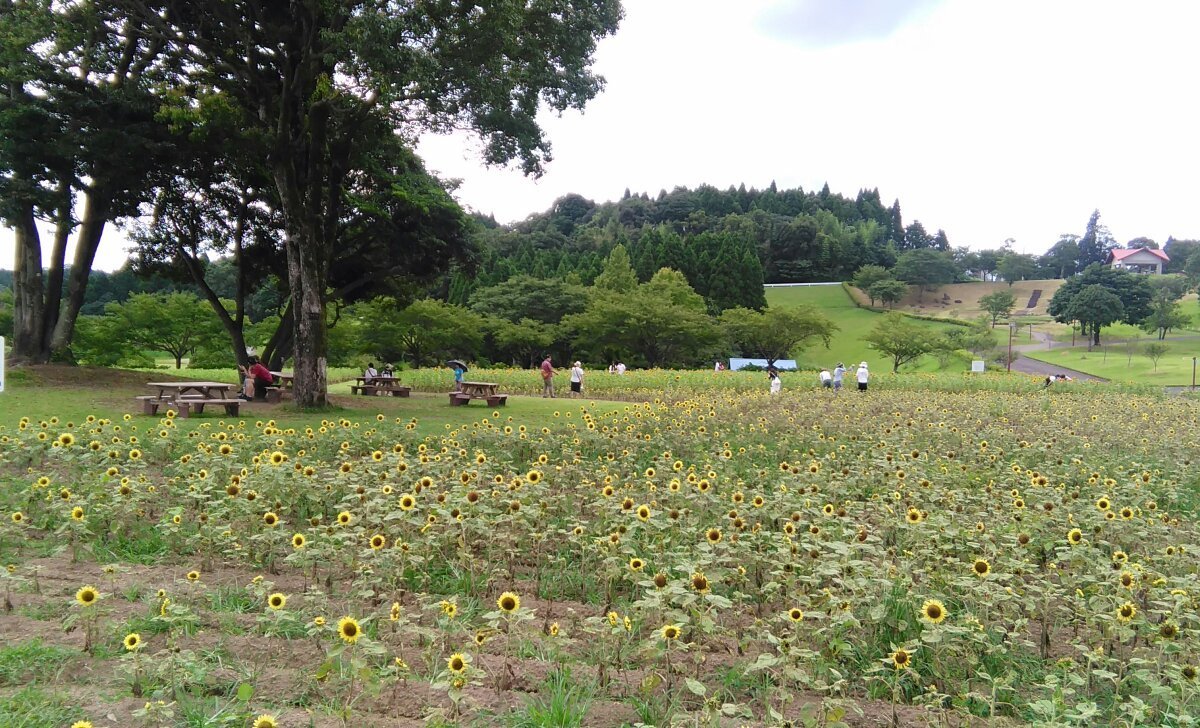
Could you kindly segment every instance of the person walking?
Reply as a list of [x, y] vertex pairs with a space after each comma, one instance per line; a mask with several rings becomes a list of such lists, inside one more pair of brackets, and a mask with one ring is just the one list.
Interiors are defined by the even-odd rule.
[[856, 378], [859, 392], [866, 392], [868, 388], [869, 374], [867, 362], [863, 361], [859, 366], [856, 373]]
[[832, 374], [833, 388], [835, 393], [841, 390], [843, 385], [844, 377], [846, 373], [846, 369], [841, 361], [838, 363]]
[[553, 379], [556, 373], [552, 365], [552, 357], [548, 354], [542, 363], [540, 369], [544, 384], [542, 398], [555, 398]]
[[770, 388], [769, 393], [772, 395], [780, 394], [782, 385], [781, 380], [779, 376], [778, 371], [772, 368], [768, 370], [768, 374], [770, 382]]
[[571, 398], [581, 395], [581, 390], [584, 374], [580, 361], [576, 361], [571, 369], [570, 382]]

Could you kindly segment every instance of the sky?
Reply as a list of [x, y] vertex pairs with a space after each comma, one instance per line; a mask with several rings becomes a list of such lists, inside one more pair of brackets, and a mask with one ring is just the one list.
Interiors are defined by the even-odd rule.
[[[1193, 130], [1200, 104], [1193, 85], [1198, 66], [1193, 36], [1200, 23], [1200, 4], [1190, 0], [1129, 2], [1101, 0], [625, 0], [625, 17], [617, 33], [599, 44], [594, 68], [607, 79], [606, 89], [582, 111], [541, 117], [555, 156], [540, 179], [529, 179], [516, 170], [482, 166], [479, 142], [464, 134], [423, 138], [417, 151], [438, 175], [461, 180], [455, 195], [463, 205], [508, 223], [548, 209], [556, 198], [573, 192], [598, 202], [619, 199], [625, 190], [650, 193], [700, 185], [819, 189], [823, 184], [851, 198], [862, 188], [878, 188], [885, 205], [899, 198], [904, 220], [946, 231], [953, 246], [996, 248], [1011, 238], [1017, 251], [1042, 253], [1064, 233], [1082, 234], [1093, 208], [1121, 244], [1133, 238], [1200, 238], [1200, 135]], [[124, 263], [124, 239], [115, 231], [102, 244], [96, 267], [112, 270]], [[11, 233], [0, 230], [0, 267], [12, 266]]]

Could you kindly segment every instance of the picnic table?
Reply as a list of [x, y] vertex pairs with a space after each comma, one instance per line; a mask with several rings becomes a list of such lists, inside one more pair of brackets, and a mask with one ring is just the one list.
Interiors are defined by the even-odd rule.
[[292, 389], [294, 384], [294, 376], [293, 372], [273, 371], [271, 373], [273, 377], [279, 381], [279, 387], [286, 389]]
[[490, 406], [502, 406], [506, 404], [507, 395], [498, 394], [499, 383], [461, 381], [459, 391], [449, 393], [451, 406], [468, 405], [472, 399], [485, 399]]
[[360, 376], [356, 378], [357, 384], [351, 386], [352, 394], [358, 394], [370, 396], [377, 395], [406, 397], [410, 396], [411, 388], [400, 384], [399, 378], [395, 377], [378, 376], [369, 378]]
[[222, 405], [228, 415], [236, 417], [242, 400], [229, 394], [229, 390], [236, 390], [236, 385], [219, 382], [188, 382], [151, 382], [146, 384], [149, 388], [157, 390], [156, 394], [136, 397], [143, 405], [143, 414], [156, 414], [160, 406], [167, 405], [174, 408], [181, 418], [188, 418], [192, 412], [201, 413], [206, 405]]

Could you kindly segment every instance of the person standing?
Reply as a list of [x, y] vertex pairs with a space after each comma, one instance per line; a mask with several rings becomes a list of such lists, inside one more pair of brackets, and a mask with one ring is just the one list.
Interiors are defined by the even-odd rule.
[[548, 353], [541, 365], [541, 375], [544, 383], [543, 392], [543, 398], [555, 398], [553, 382], [553, 377], [556, 373], [552, 365], [552, 358]]
[[832, 389], [832, 376], [828, 369], [822, 368], [819, 375], [821, 387], [825, 389]]
[[626, 371], [626, 365], [622, 362], [618, 362], [616, 366], [616, 373], [619, 375], [624, 375]]
[[856, 375], [858, 390], [861, 392], [865, 392], [868, 388], [869, 374], [867, 362], [863, 361], [857, 370]]
[[461, 392], [464, 373], [464, 369], [456, 362], [453, 366], [453, 370], [455, 381], [455, 392]]
[[782, 385], [781, 380], [779, 376], [778, 371], [773, 368], [768, 370], [768, 374], [770, 382], [770, 389], [769, 391], [771, 395], [775, 395], [780, 394]]
[[581, 395], [581, 390], [584, 374], [580, 361], [576, 361], [571, 369], [570, 380], [570, 389], [572, 398]]
[[835, 393], [841, 390], [846, 372], [843, 362], [838, 362], [838, 363], [832, 374], [833, 382], [833, 388]]

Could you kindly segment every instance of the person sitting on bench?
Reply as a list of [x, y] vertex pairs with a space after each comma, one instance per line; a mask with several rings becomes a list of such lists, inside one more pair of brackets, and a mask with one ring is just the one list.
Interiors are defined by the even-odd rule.
[[[266, 400], [267, 388], [273, 386], [274, 382], [273, 376], [267, 367], [264, 366], [257, 358], [252, 356], [248, 360], [248, 368], [244, 369], [243, 372], [247, 378], [253, 381], [254, 400]], [[251, 399], [243, 393], [239, 398], [247, 400]]]

